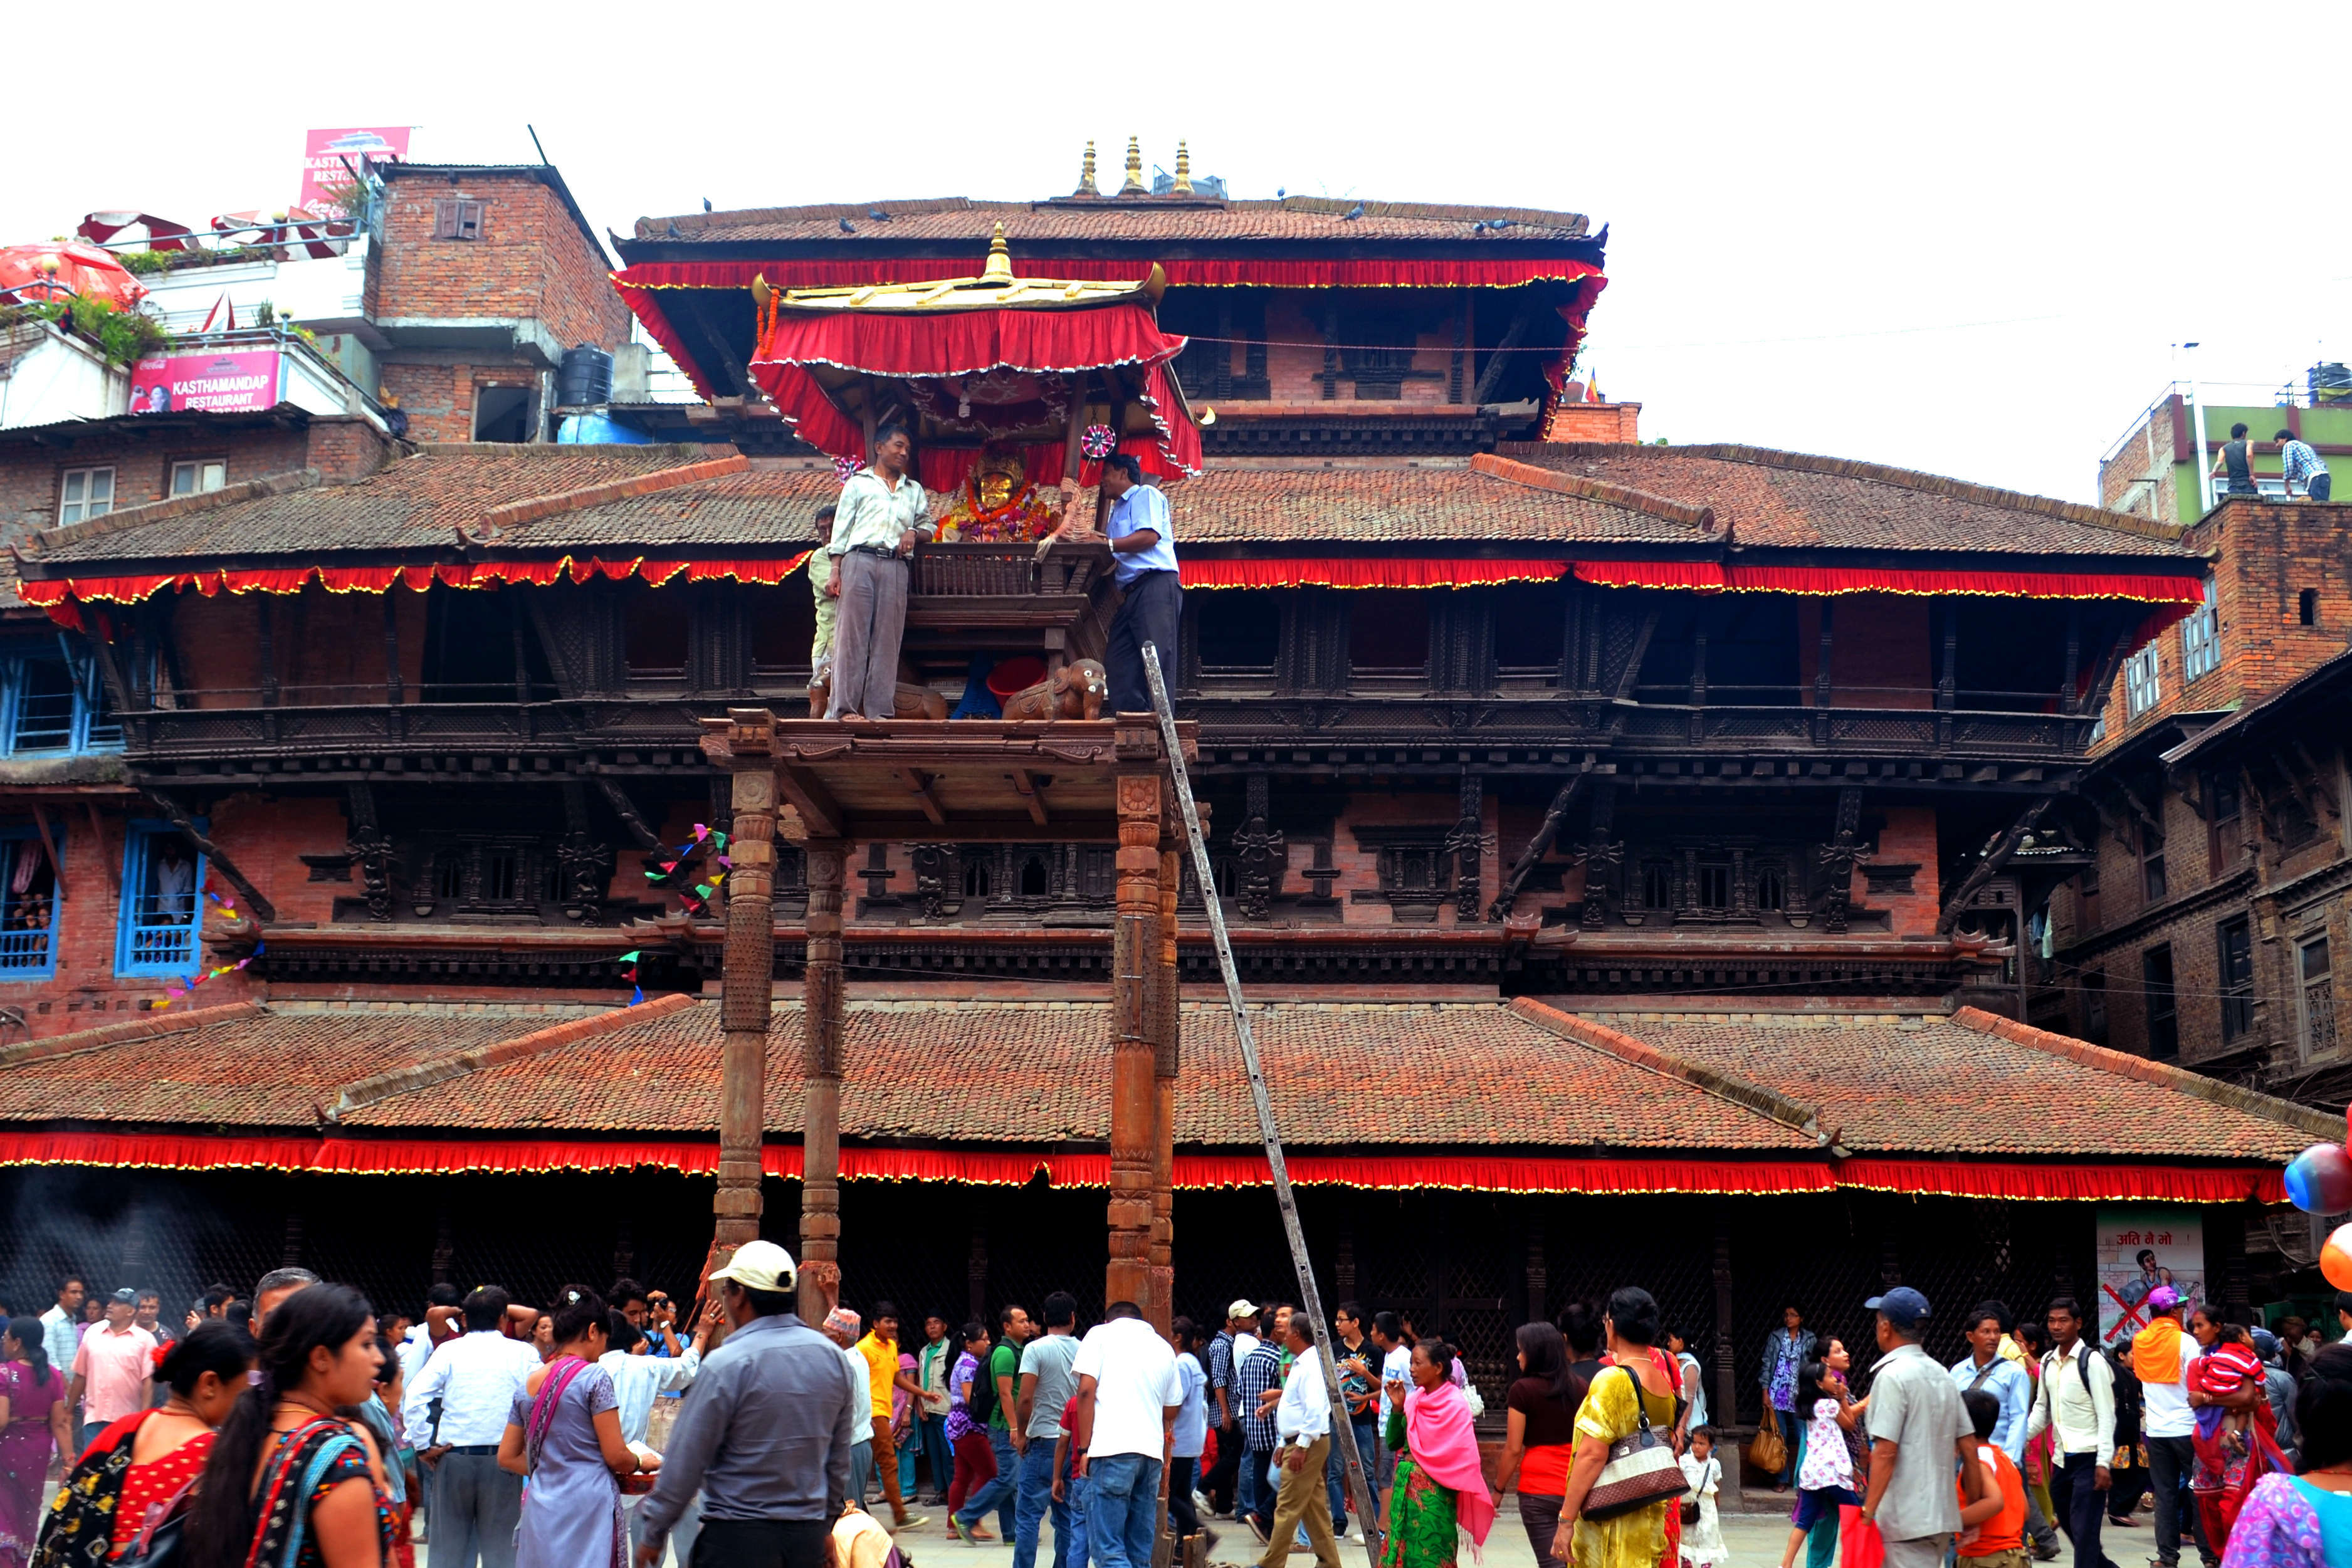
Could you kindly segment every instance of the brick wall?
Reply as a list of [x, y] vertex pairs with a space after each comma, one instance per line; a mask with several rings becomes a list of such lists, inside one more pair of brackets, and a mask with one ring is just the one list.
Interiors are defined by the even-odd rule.
[[[387, 188], [383, 244], [372, 250], [366, 287], [366, 313], [376, 320], [492, 319], [537, 319], [563, 348], [585, 342], [614, 350], [629, 340], [631, 317], [606, 277], [611, 264], [579, 227], [557, 192], [523, 172], [464, 171], [455, 178], [412, 176], [394, 180]], [[479, 201], [485, 208], [478, 239], [436, 239], [437, 201]]]
[[[2174, 712], [2215, 711], [2242, 705], [2275, 692], [2345, 650], [2352, 630], [2352, 559], [2347, 559], [2347, 540], [2352, 540], [2352, 505], [2231, 500], [2185, 535], [2184, 547], [2212, 556], [2216, 625], [2221, 649], [2220, 666], [2191, 682], [2184, 680], [2182, 629], [2169, 628], [2157, 639], [2160, 700], [2147, 713], [2133, 718], [2127, 715], [2127, 681], [2119, 674], [2108, 697], [2104, 746], [2110, 747]], [[2315, 624], [2301, 624], [2301, 598], [2305, 590], [2314, 593]]]
[[1869, 861], [1881, 865], [1912, 864], [1911, 892], [1867, 894], [1867, 881], [1858, 864], [1852, 894], [1854, 903], [1887, 911], [1892, 936], [1933, 935], [1940, 911], [1939, 857], [1936, 810], [1930, 807], [1885, 808], [1877, 837], [1877, 852]]
[[1641, 402], [1561, 402], [1558, 404], [1543, 438], [1553, 442], [1601, 442], [1632, 444], [1640, 442], [1639, 421]]
[[[1832, 707], [1930, 708], [1935, 699], [1928, 598], [1905, 595], [1847, 594], [1835, 597], [1832, 625]], [[1798, 608], [1800, 703], [1811, 706], [1819, 665], [1821, 600], [1805, 600]]]
[[320, 419], [299, 427], [241, 424], [218, 427], [142, 426], [133, 418], [96, 424], [88, 433], [58, 438], [57, 444], [12, 443], [0, 446], [0, 523], [45, 528], [58, 522], [59, 476], [68, 469], [113, 466], [117, 509], [166, 497], [173, 464], [192, 460], [225, 460], [227, 484], [316, 466], [332, 479], [346, 480], [379, 468], [393, 448], [387, 438], [363, 419]]

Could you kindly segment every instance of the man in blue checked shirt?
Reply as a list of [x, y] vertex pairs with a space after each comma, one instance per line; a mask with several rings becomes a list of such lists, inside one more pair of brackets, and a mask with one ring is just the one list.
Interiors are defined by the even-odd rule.
[[1100, 484], [1112, 504], [1104, 529], [1115, 556], [1114, 577], [1125, 596], [1110, 627], [1106, 662], [1110, 708], [1117, 713], [1150, 712], [1153, 706], [1139, 649], [1147, 641], [1157, 646], [1163, 672], [1172, 681], [1182, 595], [1172, 543], [1169, 501], [1158, 487], [1143, 484], [1140, 462], [1131, 455], [1115, 454], [1105, 460]]
[[2324, 502], [2332, 499], [2332, 476], [2314, 448], [2289, 430], [2280, 429], [2274, 437], [2281, 444], [2284, 480], [2287, 493], [2292, 496], [2297, 484], [2303, 484], [2307, 499]]

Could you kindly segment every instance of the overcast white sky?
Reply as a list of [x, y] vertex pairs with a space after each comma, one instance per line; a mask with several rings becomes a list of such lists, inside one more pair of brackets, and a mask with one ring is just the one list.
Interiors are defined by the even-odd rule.
[[1225, 175], [1235, 195], [1308, 193], [1575, 209], [1611, 225], [1610, 276], [1586, 355], [1608, 396], [1643, 401], [1643, 434], [1685, 442], [1734, 440], [1887, 462], [2067, 497], [2093, 498], [2096, 458], [2173, 376], [2172, 343], [2195, 339], [2210, 397], [2263, 400], [2319, 355], [2352, 361], [2352, 193], [2340, 152], [2352, 72], [2352, 4], [2266, 4], [2223, 28], [2221, 8], [2046, 0], [2028, 5], [1228, 4], [1056, 9], [983, 5], [499, 7], [427, 4], [335, 12], [275, 1], [153, 11], [110, 72], [146, 61], [168, 78], [110, 94], [63, 57], [16, 75], [16, 151], [0, 190], [0, 241], [47, 238], [98, 207], [135, 206], [191, 221], [294, 198], [304, 128], [413, 122], [418, 161], [532, 162], [528, 120], [598, 226], [701, 208], [956, 194], [1022, 199], [1067, 191], [1089, 136], [1112, 167], [1130, 133], [1163, 165], [1185, 135], [1196, 172]]

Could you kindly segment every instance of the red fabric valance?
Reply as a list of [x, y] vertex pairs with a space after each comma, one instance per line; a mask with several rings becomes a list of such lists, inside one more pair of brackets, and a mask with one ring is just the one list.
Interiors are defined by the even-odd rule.
[[1125, 302], [1090, 308], [1054, 310], [992, 309], [925, 314], [844, 311], [815, 313], [780, 311], [751, 363], [755, 373], [771, 364], [823, 364], [878, 375], [906, 377], [961, 376], [1001, 367], [1034, 371], [1073, 372], [1108, 366], [1157, 363], [1181, 352], [1187, 340], [1161, 332], [1145, 306]]
[[[1592, 306], [1608, 281], [1597, 264], [1547, 257], [1402, 260], [1244, 258], [1190, 259], [1160, 262], [1168, 285], [1188, 287], [1508, 288], [1543, 280], [1575, 284], [1573, 298], [1559, 309], [1570, 329], [1557, 365], [1572, 365]], [[687, 288], [748, 289], [756, 274], [779, 289], [947, 279], [972, 276], [975, 264], [961, 259], [889, 257], [848, 259], [788, 257], [765, 260], [643, 263], [609, 275], [635, 315], [707, 399], [713, 394], [694, 351], [689, 350], [659, 305], [660, 290]], [[1128, 261], [1023, 256], [1016, 263], [1021, 276], [1076, 280], [1140, 280], [1150, 267]]]
[[[1295, 1155], [1286, 1160], [1292, 1181], [1299, 1185], [1334, 1185], [1381, 1190], [1423, 1188], [1516, 1192], [1765, 1194], [1830, 1191], [1835, 1185], [1827, 1164], [1819, 1161], [1753, 1162], [1666, 1159], [1587, 1159], [1440, 1155], [1423, 1155], [1381, 1154], [1362, 1156]], [[1174, 1163], [1174, 1186], [1186, 1189], [1271, 1185], [1271, 1169], [1264, 1155], [1178, 1155]]]
[[2202, 582], [2192, 578], [2144, 574], [2077, 574], [2043, 572], [1725, 565], [1711, 561], [1632, 561], [1576, 562], [1575, 576], [1601, 586], [1695, 589], [1704, 591], [1759, 591], [1824, 595], [1868, 592], [1928, 596], [1962, 595], [2062, 599], [2119, 599], [2193, 607], [2202, 602]]
[[[1741, 1161], [1674, 1157], [1608, 1159], [1380, 1152], [1356, 1155], [1301, 1155], [1287, 1162], [1294, 1182], [1384, 1190], [1421, 1188], [1508, 1192], [1787, 1194], [1853, 1188], [1936, 1196], [2058, 1201], [2282, 1202], [2284, 1173], [2278, 1167], [2049, 1165], [1897, 1158]], [[356, 1174], [534, 1173], [551, 1170], [612, 1171], [648, 1167], [709, 1176], [718, 1166], [716, 1142], [680, 1140], [453, 1139], [33, 1132], [0, 1132], [0, 1166], [49, 1165], [198, 1170], [251, 1168]], [[1001, 1186], [1025, 1186], [1041, 1173], [1057, 1187], [1108, 1187], [1108, 1155], [983, 1149], [896, 1149], [849, 1146], [840, 1152], [844, 1179], [943, 1181]], [[1270, 1169], [1262, 1155], [1178, 1155], [1173, 1171], [1176, 1186], [1188, 1190], [1271, 1185]], [[762, 1149], [766, 1175], [797, 1179], [803, 1167], [800, 1145], [776, 1143]]]
[[1839, 1166], [1838, 1182], [1841, 1186], [1927, 1195], [2062, 1201], [2141, 1199], [2183, 1202], [2285, 1202], [2283, 1168], [2262, 1166], [2210, 1168], [2114, 1165], [2045, 1166], [1962, 1161], [1848, 1158]]
[[1437, 559], [1408, 558], [1258, 559], [1204, 559], [1180, 556], [1181, 580], [1186, 588], [1262, 588], [1311, 586], [1343, 588], [1437, 588], [1559, 580], [1570, 567], [1566, 560]]
[[[1363, 259], [1190, 258], [1160, 262], [1171, 287], [1248, 286], [1297, 287], [1509, 287], [1538, 281], [1580, 281], [1601, 278], [1601, 267], [1591, 262], [1539, 257], [1396, 260]], [[784, 257], [756, 260], [639, 263], [609, 276], [625, 292], [690, 287], [748, 288], [756, 274], [777, 288], [841, 287], [967, 277], [977, 274], [974, 259], [891, 257], [855, 258]], [[1017, 255], [1013, 268], [1021, 277], [1096, 281], [1143, 280], [1151, 264], [1096, 258], [1047, 258]]]
[[25, 580], [18, 589], [26, 601], [49, 609], [53, 618], [79, 626], [72, 603], [137, 603], [168, 588], [215, 596], [222, 592], [299, 593], [314, 580], [330, 592], [386, 592], [396, 584], [420, 592], [436, 584], [451, 588], [488, 588], [510, 583], [551, 584], [565, 576], [579, 583], [599, 575], [615, 581], [635, 576], [658, 586], [684, 575], [688, 582], [726, 579], [773, 586], [798, 570], [813, 551], [778, 559], [697, 561], [562, 558], [545, 561], [495, 561], [411, 566], [327, 567], [209, 570], [196, 573]]

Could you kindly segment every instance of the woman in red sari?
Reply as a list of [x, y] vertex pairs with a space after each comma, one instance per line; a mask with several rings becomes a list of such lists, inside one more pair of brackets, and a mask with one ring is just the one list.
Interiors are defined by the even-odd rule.
[[210, 1320], [168, 1348], [157, 1373], [171, 1391], [163, 1406], [135, 1412], [107, 1426], [73, 1466], [42, 1529], [33, 1568], [98, 1568], [132, 1545], [143, 1533], [185, 1513], [193, 1483], [203, 1469], [218, 1428], [246, 1388], [252, 1351], [247, 1335], [223, 1322]]

